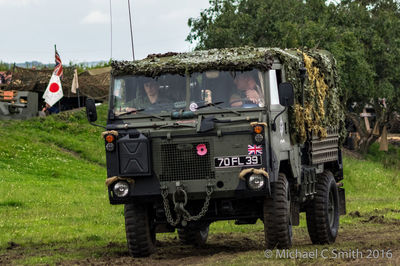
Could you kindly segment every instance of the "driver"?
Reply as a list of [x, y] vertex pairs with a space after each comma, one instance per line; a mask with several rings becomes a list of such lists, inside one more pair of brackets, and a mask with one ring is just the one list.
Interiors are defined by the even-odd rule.
[[240, 107], [247, 102], [250, 102], [259, 106], [263, 106], [264, 101], [263, 96], [261, 89], [257, 84], [253, 76], [248, 73], [241, 73], [236, 76], [234, 80], [237, 90], [235, 93], [231, 95], [230, 99], [230, 103], [231, 107]]
[[158, 103], [160, 101], [159, 92], [159, 86], [155, 80], [151, 79], [147, 79], [144, 83], [144, 89], [145, 95], [138, 95], [134, 100], [133, 106], [141, 107], [145, 107], [154, 104]]

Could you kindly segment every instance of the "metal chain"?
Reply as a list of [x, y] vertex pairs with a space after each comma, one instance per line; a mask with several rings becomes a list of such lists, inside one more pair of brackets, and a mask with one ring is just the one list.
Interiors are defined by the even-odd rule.
[[181, 217], [180, 213], [177, 213], [177, 217], [175, 221], [174, 220], [172, 217], [170, 210], [170, 208], [168, 198], [168, 189], [166, 186], [161, 188], [161, 194], [163, 198], [164, 208], [166, 217], [168, 222], [171, 226], [175, 226], [180, 222], [181, 218]]
[[206, 196], [204, 204], [201, 210], [198, 215], [192, 216], [190, 214], [186, 209], [183, 209], [184, 214], [183, 215], [184, 220], [187, 221], [196, 221], [203, 217], [206, 213], [208, 211], [209, 203], [211, 196], [213, 192], [213, 188], [211, 186], [207, 186], [207, 188], [208, 188], [206, 192], [207, 196]]
[[[181, 204], [181, 208], [180, 208], [183, 213], [183, 220], [186, 221], [196, 221], [203, 217], [207, 212], [208, 210], [209, 204], [213, 190], [212, 186], [208, 185], [207, 188], [205, 201], [203, 206], [201, 210], [198, 215], [192, 216]], [[161, 188], [161, 192], [163, 199], [165, 214], [168, 222], [171, 226], [175, 226], [179, 223], [181, 218], [181, 215], [178, 211], [176, 220], [174, 221], [171, 214], [170, 209], [168, 198], [168, 188], [165, 186]]]

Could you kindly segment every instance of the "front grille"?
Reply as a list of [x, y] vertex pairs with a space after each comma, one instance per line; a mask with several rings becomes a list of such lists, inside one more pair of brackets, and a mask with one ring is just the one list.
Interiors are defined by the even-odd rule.
[[[211, 170], [211, 164], [210, 160], [212, 152], [208, 142], [203, 142], [201, 143], [190, 143], [185, 144], [181, 143], [167, 144], [162, 144], [161, 147], [160, 157], [161, 161], [161, 172], [159, 176], [160, 180], [161, 181], [196, 180], [201, 179], [215, 178], [215, 174]], [[196, 148], [198, 144], [205, 144], [207, 149], [207, 154], [203, 156], [198, 155]]]

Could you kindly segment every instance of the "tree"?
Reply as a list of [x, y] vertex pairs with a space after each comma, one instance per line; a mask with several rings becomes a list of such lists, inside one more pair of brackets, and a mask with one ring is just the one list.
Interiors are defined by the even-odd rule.
[[[317, 0], [283, 0], [279, 1], [269, 0], [210, 0], [210, 7], [201, 12], [199, 17], [189, 19], [188, 24], [191, 30], [186, 40], [192, 43], [198, 43], [196, 49], [207, 49], [248, 45], [255, 46], [275, 46], [283, 48], [295, 48], [304, 47], [326, 49], [333, 53], [337, 60], [346, 107], [350, 111], [347, 117], [354, 122], [361, 137], [360, 147], [362, 152], [366, 152], [368, 148], [380, 135], [367, 131], [361, 122], [359, 114], [367, 104], [373, 106], [377, 115], [376, 120], [377, 129], [381, 132], [392, 114], [400, 109], [400, 68], [400, 10], [398, 1], [392, 0], [345, 0], [335, 4], [331, 1]], [[386, 108], [381, 100], [385, 99]]]

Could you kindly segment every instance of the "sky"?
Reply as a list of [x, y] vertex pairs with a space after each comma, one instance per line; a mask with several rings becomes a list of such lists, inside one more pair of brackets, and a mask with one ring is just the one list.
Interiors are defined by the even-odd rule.
[[[132, 60], [131, 39], [129, 21], [128, 0], [111, 0], [112, 20], [112, 52], [111, 48], [110, 0], [0, 0], [0, 61], [11, 63], [20, 63], [28, 61], [39, 61], [43, 63], [54, 63], [54, 47], [55, 43], [63, 64], [96, 61], [107, 61], [111, 58], [119, 60]], [[201, 11], [209, 6], [208, 0], [130, 0], [131, 8], [135, 56], [136, 60], [145, 58], [148, 54], [170, 52], [183, 52], [193, 50], [194, 46], [185, 40], [190, 30], [186, 23], [190, 17], [199, 17]]]

